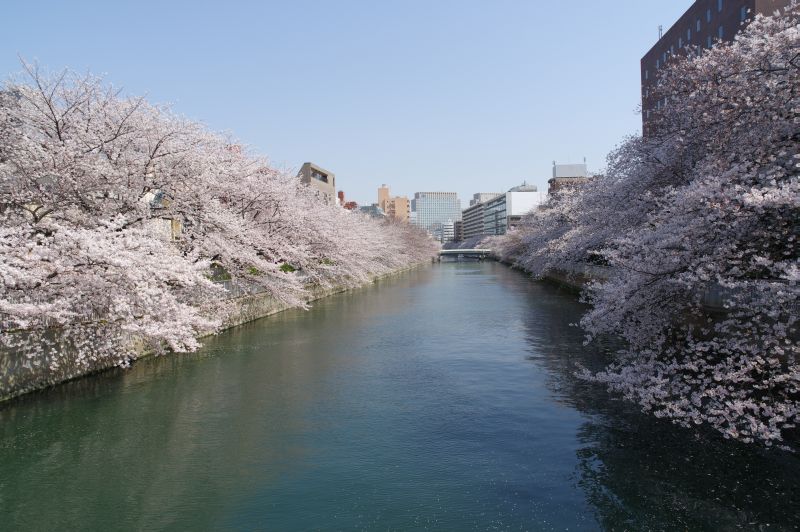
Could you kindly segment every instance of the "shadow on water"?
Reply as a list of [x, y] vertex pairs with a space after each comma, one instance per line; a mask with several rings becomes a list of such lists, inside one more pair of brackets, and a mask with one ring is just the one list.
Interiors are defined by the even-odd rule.
[[421, 269], [315, 303], [311, 311], [289, 311], [213, 337], [198, 354], [143, 360], [131, 369], [96, 375], [0, 405], [0, 529], [23, 530], [87, 529], [441, 529], [788, 530], [800, 523], [800, 462], [797, 457], [725, 441], [712, 434], [696, 435], [645, 415], [573, 375], [575, 363], [601, 368], [614, 346], [584, 347], [580, 330], [571, 326], [585, 309], [571, 293], [494, 263], [457, 263]]
[[585, 492], [603, 528], [641, 530], [796, 530], [800, 520], [800, 458], [791, 454], [730, 441], [711, 431], [693, 432], [643, 414], [633, 405], [608, 394], [602, 386], [585, 382], [575, 376], [576, 362], [593, 370], [602, 369], [617, 345], [611, 343], [590, 348], [579, 348], [580, 331], [572, 326], [587, 307], [577, 302], [570, 291], [548, 282], [536, 282], [528, 289], [532, 310], [526, 322], [528, 341], [538, 347], [536, 356], [529, 357], [530, 361], [548, 368], [548, 386], [559, 400], [588, 415], [576, 434], [581, 446], [578, 452], [577, 483]]

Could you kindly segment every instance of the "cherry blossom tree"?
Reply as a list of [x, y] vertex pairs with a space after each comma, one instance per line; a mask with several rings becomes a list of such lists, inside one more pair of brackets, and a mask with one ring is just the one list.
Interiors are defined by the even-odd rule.
[[[593, 307], [581, 322], [590, 340], [603, 335], [620, 335], [628, 345], [604, 372], [582, 374], [639, 403], [645, 411], [685, 426], [708, 425], [730, 438], [784, 445], [795, 440], [800, 419], [800, 373], [798, 340], [800, 180], [800, 34], [796, 9], [777, 17], [758, 17], [730, 43], [721, 43], [707, 51], [692, 50], [671, 60], [658, 83], [657, 97], [668, 102], [655, 116], [651, 135], [626, 140], [611, 156], [604, 175], [577, 191], [554, 199], [541, 211], [530, 215], [518, 233], [494, 243], [501, 254], [540, 276], [556, 269], [573, 270], [587, 264], [607, 264], [608, 278], [591, 283], [585, 295]], [[720, 297], [726, 309], [720, 313], [709, 307], [709, 294]]]
[[0, 322], [0, 348], [24, 354], [32, 365], [47, 365], [54, 371], [65, 363], [87, 369], [111, 363], [124, 365], [142, 349], [189, 351], [198, 348], [198, 336], [213, 332], [226, 320], [230, 296], [213, 277], [222, 275], [238, 293], [262, 293], [290, 305], [305, 307], [311, 286], [355, 286], [382, 274], [422, 261], [435, 251], [434, 244], [411, 227], [382, 223], [319, 201], [296, 176], [277, 170], [236, 142], [141, 98], [128, 96], [97, 78], [66, 71], [54, 76], [41, 72], [36, 65], [24, 64], [25, 77], [8, 81], [0, 92]]

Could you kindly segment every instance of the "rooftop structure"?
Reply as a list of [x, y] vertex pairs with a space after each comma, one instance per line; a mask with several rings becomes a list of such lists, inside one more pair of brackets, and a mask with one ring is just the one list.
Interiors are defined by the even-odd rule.
[[336, 191], [335, 186], [335, 175], [331, 172], [320, 167], [310, 162], [306, 162], [302, 166], [298, 174], [302, 182], [314, 190], [316, 195], [328, 203], [333, 203]]
[[553, 195], [563, 188], [579, 186], [589, 181], [590, 177], [585, 163], [579, 164], [558, 164], [554, 162], [553, 165], [552, 177], [548, 182], [548, 194]]
[[484, 203], [489, 200], [501, 195], [501, 193], [487, 193], [478, 193], [474, 194], [472, 199], [470, 201], [470, 207], [481, 203]]

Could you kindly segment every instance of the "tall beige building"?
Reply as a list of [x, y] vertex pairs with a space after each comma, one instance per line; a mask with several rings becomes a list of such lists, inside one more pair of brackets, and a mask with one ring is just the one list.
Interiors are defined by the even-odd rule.
[[378, 188], [378, 204], [386, 213], [386, 204], [390, 199], [390, 191], [389, 187], [385, 184]]
[[410, 217], [410, 210], [411, 205], [409, 199], [405, 196], [398, 196], [392, 197], [388, 186], [385, 184], [378, 188], [378, 205], [384, 212], [388, 216], [400, 221], [408, 222]]

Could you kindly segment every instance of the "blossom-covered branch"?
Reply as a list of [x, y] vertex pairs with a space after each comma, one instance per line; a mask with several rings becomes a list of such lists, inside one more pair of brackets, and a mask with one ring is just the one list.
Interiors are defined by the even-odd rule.
[[[639, 403], [644, 410], [686, 426], [707, 424], [729, 437], [769, 444], [784, 442], [800, 420], [800, 373], [798, 339], [800, 204], [800, 31], [796, 12], [774, 17], [758, 17], [731, 43], [673, 58], [659, 80], [656, 97], [668, 102], [652, 120], [651, 135], [627, 139], [610, 157], [606, 173], [579, 190], [564, 193], [530, 216], [518, 232], [493, 242], [498, 252], [539, 276], [555, 269], [573, 271], [592, 264], [606, 266], [608, 278], [589, 285], [586, 298], [594, 305], [581, 322], [590, 338], [613, 333], [625, 339], [628, 346], [604, 372], [587, 376]], [[710, 291], [721, 295], [727, 308], [716, 314], [702, 300]]]
[[221, 276], [246, 293], [261, 292], [289, 305], [305, 306], [309, 286], [356, 286], [376, 276], [420, 261], [434, 253], [434, 244], [411, 226], [383, 223], [320, 201], [294, 176], [274, 169], [264, 158], [253, 155], [232, 140], [138, 97], [128, 97], [94, 77], [65, 72], [53, 76], [40, 72], [37, 66], [25, 64], [24, 78], [7, 82], [0, 94], [0, 347], [24, 352], [32, 364], [58, 365], [69, 352], [72, 362], [88, 367], [101, 360], [126, 364], [135, 348], [194, 350], [198, 336], [216, 330], [225, 319], [226, 293], [213, 276]]

